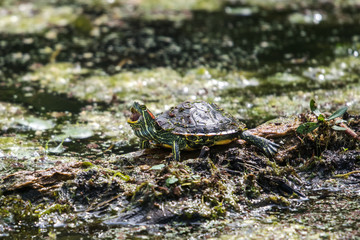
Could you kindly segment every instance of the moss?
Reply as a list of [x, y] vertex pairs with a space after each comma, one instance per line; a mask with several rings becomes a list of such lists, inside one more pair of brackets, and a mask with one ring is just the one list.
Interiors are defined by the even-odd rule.
[[90, 168], [95, 167], [93, 166], [95, 165], [90, 162], [86, 161], [81, 163], [82, 168]]
[[260, 188], [257, 184], [256, 182], [256, 178], [254, 174], [248, 174], [244, 176], [244, 183], [246, 184], [245, 189], [245, 193], [247, 197], [251, 199], [255, 199], [259, 197], [260, 195]]
[[273, 195], [274, 196], [270, 196], [267, 198], [267, 202], [268, 201], [281, 206], [289, 206], [291, 205], [289, 200], [286, 198], [281, 196], [277, 196]]
[[118, 177], [125, 181], [129, 181], [130, 179], [131, 178], [127, 175], [125, 175], [119, 171], [116, 171], [114, 175], [114, 177]]
[[44, 215], [48, 215], [52, 213], [57, 213], [61, 215], [61, 214], [70, 213], [72, 209], [71, 208], [68, 204], [53, 204], [49, 206], [48, 206], [44, 209], [40, 211], [37, 211], [39, 217], [43, 217]]
[[16, 196], [0, 196], [0, 218], [7, 221], [8, 223], [13, 224], [23, 224], [31, 226], [39, 219], [39, 215], [35, 212], [38, 207], [39, 206], [34, 206], [29, 202], [31, 201], [22, 200], [20, 197]]

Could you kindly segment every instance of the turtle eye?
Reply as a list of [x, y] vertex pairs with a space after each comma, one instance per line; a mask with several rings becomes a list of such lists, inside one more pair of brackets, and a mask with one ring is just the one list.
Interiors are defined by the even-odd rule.
[[144, 105], [140, 105], [140, 109], [142, 110], [146, 110], [146, 106]]

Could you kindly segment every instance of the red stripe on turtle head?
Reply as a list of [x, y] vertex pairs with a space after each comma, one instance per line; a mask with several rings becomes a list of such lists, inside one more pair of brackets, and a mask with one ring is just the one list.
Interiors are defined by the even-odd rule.
[[148, 114], [152, 117], [151, 118], [155, 119], [155, 116], [148, 110], [147, 109]]

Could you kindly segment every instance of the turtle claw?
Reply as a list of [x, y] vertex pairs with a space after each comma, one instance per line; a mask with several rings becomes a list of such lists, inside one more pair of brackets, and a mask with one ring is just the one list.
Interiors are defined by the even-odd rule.
[[277, 153], [278, 149], [281, 146], [277, 144], [268, 140], [267, 139], [268, 143], [267, 141], [267, 145], [264, 149], [263, 147], [263, 150], [267, 156], [273, 156]]

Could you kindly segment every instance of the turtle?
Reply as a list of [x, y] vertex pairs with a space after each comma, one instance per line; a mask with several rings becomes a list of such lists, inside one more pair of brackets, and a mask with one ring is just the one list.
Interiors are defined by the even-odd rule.
[[245, 124], [237, 120], [230, 114], [226, 112], [214, 103], [209, 103], [205, 101], [185, 101], [156, 116], [144, 105], [134, 102], [130, 109], [131, 114], [127, 121], [133, 130], [136, 136], [140, 138], [140, 148], [149, 148], [151, 144], [158, 145], [172, 149], [173, 160], [180, 161], [180, 150], [193, 150], [211, 146], [228, 144], [238, 139], [242, 139], [253, 144], [259, 148], [269, 157], [273, 156], [277, 152], [279, 145], [265, 138], [253, 135], [245, 128]]

